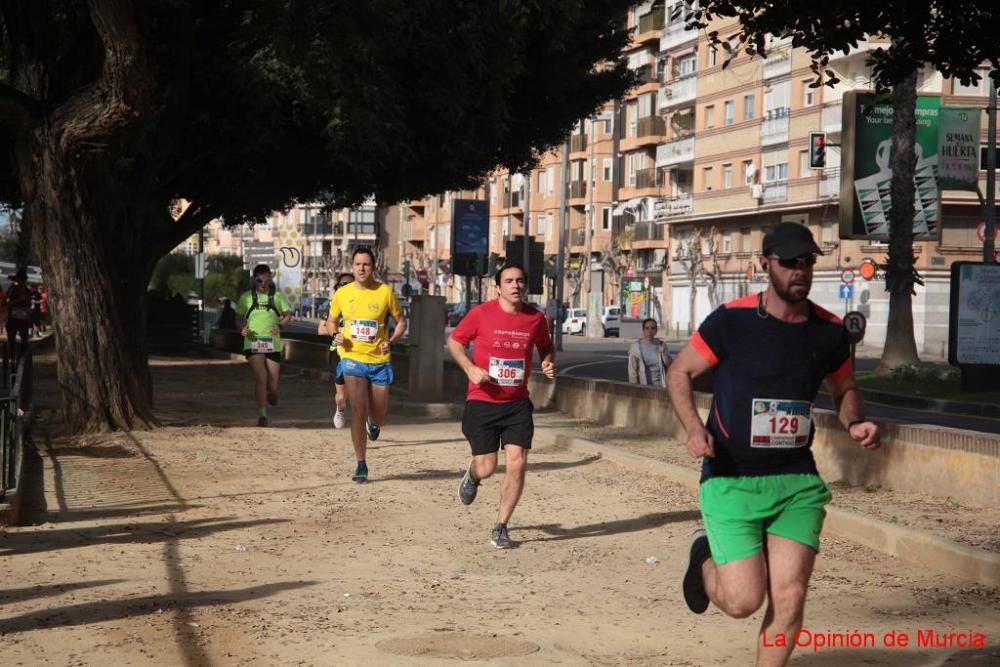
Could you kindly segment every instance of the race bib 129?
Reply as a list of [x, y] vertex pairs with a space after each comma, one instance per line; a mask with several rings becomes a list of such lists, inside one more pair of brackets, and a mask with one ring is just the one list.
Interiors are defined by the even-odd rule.
[[754, 398], [752, 402], [751, 415], [751, 447], [762, 448], [789, 448], [802, 447], [808, 444], [812, 421], [812, 403], [808, 401]]

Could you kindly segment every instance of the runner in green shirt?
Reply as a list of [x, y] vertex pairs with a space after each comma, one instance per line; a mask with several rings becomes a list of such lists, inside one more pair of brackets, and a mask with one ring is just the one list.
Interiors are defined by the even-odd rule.
[[267, 405], [277, 405], [281, 355], [281, 327], [289, 323], [291, 319], [291, 309], [286, 299], [274, 286], [269, 265], [259, 264], [253, 270], [254, 287], [240, 296], [236, 309], [239, 329], [244, 337], [243, 349], [254, 376], [256, 401], [259, 413], [258, 426], [268, 426]]

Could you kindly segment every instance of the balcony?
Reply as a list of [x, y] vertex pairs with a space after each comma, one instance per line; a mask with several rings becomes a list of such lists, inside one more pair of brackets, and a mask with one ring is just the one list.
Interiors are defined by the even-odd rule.
[[828, 133], [833, 134], [841, 132], [842, 126], [843, 107], [842, 102], [838, 102], [823, 107], [821, 114], [821, 124], [822, 130]]
[[762, 201], [764, 204], [781, 202], [787, 201], [787, 180], [768, 182], [762, 184]]
[[664, 240], [664, 225], [651, 222], [640, 222], [635, 224], [634, 228], [633, 237], [633, 241], [660, 241]]
[[686, 28], [688, 21], [684, 19], [680, 19], [665, 27], [660, 38], [660, 51], [662, 52], [676, 47], [697, 39], [698, 35], [698, 31], [694, 29], [689, 30]]
[[570, 152], [572, 153], [585, 151], [587, 147], [587, 134], [573, 134], [570, 138]]
[[505, 193], [502, 197], [502, 204], [504, 209], [517, 208], [521, 208], [521, 194], [519, 190], [512, 193]]
[[569, 197], [572, 199], [577, 199], [584, 198], [587, 193], [587, 182], [584, 180], [579, 180], [575, 181], [571, 181], [569, 185]]
[[635, 71], [637, 78], [637, 82], [638, 86], [654, 83], [658, 83], [655, 67], [649, 63], [638, 67]]
[[687, 75], [667, 83], [666, 86], [659, 91], [658, 105], [661, 110], [681, 105], [692, 102], [696, 98], [697, 79], [697, 75]]
[[303, 231], [305, 236], [316, 236], [331, 235], [333, 232], [333, 226], [329, 221], [311, 220], [305, 223]]
[[648, 168], [635, 171], [635, 183], [633, 187], [637, 189], [650, 188], [655, 188], [659, 186], [659, 181], [656, 168]]
[[822, 198], [837, 198], [840, 194], [840, 168], [827, 169], [822, 172], [820, 176], [819, 189], [819, 196]]
[[665, 217], [673, 217], [688, 214], [693, 211], [693, 201], [690, 193], [685, 193], [675, 197], [664, 199], [657, 201], [654, 207], [654, 214], [657, 219]]
[[666, 134], [666, 125], [664, 119], [658, 116], [649, 116], [638, 119], [637, 133], [637, 137], [662, 136]]
[[768, 111], [762, 123], [760, 132], [761, 144], [765, 146], [788, 141], [789, 125], [789, 109], [784, 107]]
[[647, 14], [640, 17], [638, 25], [637, 35], [642, 35], [649, 32], [658, 32], [663, 29], [664, 24], [665, 12], [664, 7], [660, 5]]
[[763, 73], [762, 75], [765, 80], [771, 78], [789, 74], [791, 70], [791, 51], [785, 47], [778, 50], [772, 51], [765, 59], [763, 65]]
[[664, 167], [693, 161], [694, 155], [694, 136], [684, 138], [676, 139], [667, 143], [657, 146], [656, 159], [656, 167]]
[[586, 233], [584, 229], [571, 229], [570, 232], [570, 246], [584, 246], [586, 238]]

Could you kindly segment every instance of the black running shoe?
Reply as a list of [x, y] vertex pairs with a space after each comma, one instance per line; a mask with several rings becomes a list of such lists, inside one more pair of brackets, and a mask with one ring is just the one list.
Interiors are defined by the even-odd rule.
[[702, 565], [711, 555], [707, 534], [705, 530], [699, 528], [692, 536], [689, 549], [689, 559], [686, 571], [683, 578], [682, 588], [685, 601], [692, 612], [700, 614], [705, 612], [709, 604], [709, 599], [706, 592], [702, 570]]

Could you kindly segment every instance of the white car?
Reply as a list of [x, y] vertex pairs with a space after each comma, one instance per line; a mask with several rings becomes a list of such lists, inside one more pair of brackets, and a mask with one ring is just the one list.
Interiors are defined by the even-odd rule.
[[568, 309], [565, 320], [562, 326], [562, 332], [565, 334], [585, 334], [587, 326], [587, 313], [586, 309]]
[[612, 336], [617, 338], [620, 334], [621, 314], [621, 309], [616, 306], [608, 306], [603, 308], [601, 320], [604, 337]]

